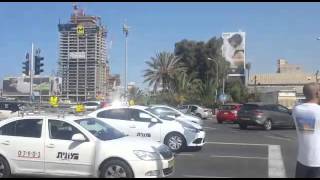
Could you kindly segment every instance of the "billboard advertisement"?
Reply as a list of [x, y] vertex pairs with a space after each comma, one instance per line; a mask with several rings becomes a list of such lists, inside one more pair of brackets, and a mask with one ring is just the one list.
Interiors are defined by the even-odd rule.
[[222, 33], [223, 42], [222, 49], [222, 55], [229, 63], [230, 61], [230, 66], [229, 75], [232, 76], [244, 76], [245, 62], [245, 32], [229, 32], [227, 33]]
[[[28, 77], [8, 77], [10, 78], [5, 78], [3, 81], [3, 96], [29, 96], [30, 94], [30, 78]], [[60, 93], [61, 91], [61, 78], [56, 78], [58, 79], [50, 77], [34, 77], [33, 80], [33, 91], [36, 96], [38, 95], [47, 96], [52, 95], [50, 94], [54, 92], [56, 93]]]

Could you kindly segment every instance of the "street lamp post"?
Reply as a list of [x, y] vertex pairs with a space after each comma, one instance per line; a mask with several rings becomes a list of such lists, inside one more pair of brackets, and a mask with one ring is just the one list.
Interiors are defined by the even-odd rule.
[[[218, 88], [219, 83], [218, 82], [219, 78], [217, 77], [219, 76], [218, 69], [218, 63], [213, 59], [209, 57], [207, 59], [210, 61], [214, 62], [216, 65], [216, 73], [217, 71], [216, 80], [216, 87], [217, 89]], [[216, 95], [215, 100], [217, 103], [217, 94], [218, 94], [216, 89]]]
[[125, 36], [125, 76], [124, 74], [125, 78], [123, 79], [125, 79], [124, 86], [125, 84], [124, 92], [125, 100], [127, 103], [127, 40], [129, 31], [129, 27], [125, 24], [123, 26], [123, 32]]

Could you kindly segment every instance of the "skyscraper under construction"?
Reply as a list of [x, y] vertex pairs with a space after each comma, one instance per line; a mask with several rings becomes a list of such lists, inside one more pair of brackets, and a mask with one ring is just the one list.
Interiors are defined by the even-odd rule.
[[106, 28], [101, 23], [101, 18], [96, 16], [89, 16], [84, 14], [86, 13], [75, 4], [73, 6], [73, 12], [69, 23], [62, 24], [59, 22], [58, 27], [60, 35], [59, 54], [59, 74], [62, 78], [62, 96], [74, 101], [84, 101], [90, 99], [102, 98], [106, 95], [107, 87], [107, 71], [108, 65], [106, 51]]

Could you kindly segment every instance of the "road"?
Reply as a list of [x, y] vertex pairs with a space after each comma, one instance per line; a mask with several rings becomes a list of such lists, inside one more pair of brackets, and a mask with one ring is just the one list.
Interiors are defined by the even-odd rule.
[[176, 171], [171, 177], [180, 177], [190, 178], [194, 177], [213, 178], [217, 177], [224, 178], [249, 178], [288, 177], [294, 177], [296, 161], [297, 150], [296, 131], [293, 129], [276, 129], [269, 131], [262, 130], [262, 128], [250, 127], [246, 130], [240, 130], [237, 124], [218, 124], [215, 119], [211, 120], [206, 120], [204, 123], [204, 129], [206, 132], [206, 143], [202, 150], [197, 152], [188, 150], [185, 152], [178, 153], [176, 156]]

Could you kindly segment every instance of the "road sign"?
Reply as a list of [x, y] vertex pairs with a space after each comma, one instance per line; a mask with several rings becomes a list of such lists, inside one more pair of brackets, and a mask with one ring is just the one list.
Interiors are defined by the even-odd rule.
[[53, 107], [58, 107], [59, 105], [59, 98], [56, 96], [51, 96], [50, 99], [49, 104]]
[[220, 96], [219, 94], [219, 99], [221, 102], [225, 102], [227, 100], [228, 96], [225, 94], [221, 94]]
[[80, 23], [77, 27], [77, 35], [82, 36], [84, 35], [84, 26], [81, 24]]

